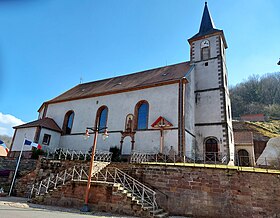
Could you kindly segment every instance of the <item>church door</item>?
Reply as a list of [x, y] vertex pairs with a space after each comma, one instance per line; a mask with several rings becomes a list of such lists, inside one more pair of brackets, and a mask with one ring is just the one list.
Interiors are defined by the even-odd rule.
[[238, 151], [238, 162], [239, 166], [250, 166], [250, 160], [249, 153], [244, 149], [242, 149]]
[[205, 161], [217, 161], [218, 159], [218, 144], [217, 140], [213, 138], [210, 138], [206, 140], [205, 145]]

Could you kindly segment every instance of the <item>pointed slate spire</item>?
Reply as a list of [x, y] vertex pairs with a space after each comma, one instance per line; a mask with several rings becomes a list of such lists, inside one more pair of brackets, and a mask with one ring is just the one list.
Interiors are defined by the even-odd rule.
[[208, 9], [207, 2], [205, 2], [205, 5], [203, 14], [200, 27], [199, 32], [199, 34], [203, 35], [209, 32], [210, 31], [215, 29], [215, 27], [211, 16]]
[[209, 11], [208, 9], [207, 2], [205, 2], [205, 4], [204, 9], [200, 26], [199, 32], [189, 39], [188, 38], [189, 43], [194, 40], [198, 38], [203, 37], [207, 35], [218, 33], [222, 34], [223, 39], [225, 44], [226, 49], [227, 47], [227, 46], [225, 38], [222, 30], [216, 28], [213, 21]]

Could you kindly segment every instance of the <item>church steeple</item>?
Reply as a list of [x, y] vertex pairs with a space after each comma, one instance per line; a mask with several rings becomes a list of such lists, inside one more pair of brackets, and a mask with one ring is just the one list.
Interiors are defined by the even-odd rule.
[[207, 2], [205, 2], [205, 5], [203, 14], [200, 26], [199, 33], [197, 34], [203, 35], [208, 33], [209, 31], [214, 30], [215, 30], [215, 27], [211, 16], [208, 9]]
[[216, 34], [221, 34], [226, 47], [227, 49], [227, 46], [224, 35], [222, 30], [216, 28], [208, 8], [207, 2], [205, 2], [204, 10], [203, 13], [199, 30], [199, 32], [189, 39], [189, 43], [195, 40], [199, 40], [197, 39], [208, 37], [209, 35]]

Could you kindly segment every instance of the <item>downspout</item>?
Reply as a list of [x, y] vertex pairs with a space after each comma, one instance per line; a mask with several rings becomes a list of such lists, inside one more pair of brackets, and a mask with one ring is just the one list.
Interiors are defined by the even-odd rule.
[[184, 78], [182, 78], [179, 82], [178, 108], [178, 155], [182, 157], [186, 155], [185, 140], [185, 100], [185, 93], [186, 79]]

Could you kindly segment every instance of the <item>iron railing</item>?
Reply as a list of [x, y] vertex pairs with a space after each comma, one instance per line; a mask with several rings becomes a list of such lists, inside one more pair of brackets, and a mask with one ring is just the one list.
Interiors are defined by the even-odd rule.
[[101, 171], [93, 176], [94, 181], [104, 182], [108, 182], [121, 187], [129, 194], [137, 200], [144, 207], [149, 207], [154, 211], [158, 209], [158, 206], [156, 200], [156, 192], [152, 190], [152, 189], [141, 183], [132, 177], [117, 168], [113, 167], [107, 167], [106, 169]]
[[[158, 209], [158, 206], [156, 200], [156, 192], [151, 189], [117, 168], [113, 167], [109, 167], [105, 168], [109, 163], [105, 162], [94, 162], [93, 172], [92, 177], [93, 181], [98, 182], [105, 182], [110, 183], [123, 189], [129, 195], [131, 195], [132, 199], [136, 201], [142, 205], [142, 207], [150, 207], [154, 211]], [[63, 171], [44, 179], [37, 183], [32, 185], [32, 186], [29, 198], [40, 195], [44, 195], [53, 190], [55, 190], [64, 185], [69, 181], [82, 181], [86, 182], [88, 180], [88, 176], [89, 166], [85, 165], [80, 165], [69, 168]]]
[[[150, 162], [159, 163], [186, 163], [216, 165], [214, 166], [221, 165], [227, 165], [229, 159], [227, 155], [219, 152], [211, 152], [205, 153], [199, 157], [195, 157], [195, 155], [189, 154], [191, 155], [181, 156], [174, 154], [170, 155], [164, 154], [159, 154], [145, 153], [135, 152], [131, 154], [130, 163], [146, 163]], [[237, 154], [235, 156], [235, 166], [239, 168], [245, 167], [258, 168], [280, 170], [280, 157], [260, 157], [256, 160], [251, 156], [241, 156]]]
[[[44, 150], [45, 154], [44, 153], [45, 158], [49, 159], [64, 160], [90, 160], [91, 158], [91, 153], [87, 152], [89, 151], [76, 150], [68, 149], [64, 149], [58, 148], [60, 149], [52, 150]], [[103, 151], [96, 150], [94, 158], [95, 161], [111, 162], [112, 153], [111, 152]]]
[[[86, 181], [88, 180], [88, 176], [89, 166], [85, 164], [83, 164], [78, 166], [74, 166], [58, 173], [54, 175], [52, 175], [32, 185], [31, 191], [29, 197], [31, 198], [34, 196], [39, 195], [43, 195], [47, 193], [51, 190], [54, 190], [64, 185], [69, 181]], [[92, 176], [99, 172], [109, 164], [109, 162], [101, 162], [95, 161], [94, 163], [93, 172]]]
[[228, 162], [228, 157], [227, 155], [220, 152], [208, 152], [203, 154], [205, 155], [197, 157], [192, 153], [188, 155], [183, 156], [175, 154], [175, 153], [171, 154], [151, 153], [150, 153], [133, 152], [131, 155], [130, 162], [133, 163], [155, 162], [174, 163], [192, 163], [223, 164], [227, 164]]

